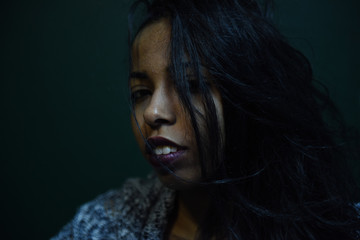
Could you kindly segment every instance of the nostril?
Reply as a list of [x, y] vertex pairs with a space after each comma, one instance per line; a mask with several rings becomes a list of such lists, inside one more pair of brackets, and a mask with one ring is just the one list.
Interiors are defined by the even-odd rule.
[[160, 118], [155, 120], [155, 124], [168, 124], [169, 122], [169, 120], [164, 119]]
[[155, 121], [147, 122], [149, 126], [151, 126], [153, 128], [158, 128], [163, 125], [169, 125], [170, 123], [170, 121], [163, 118], [156, 118], [158, 119], [153, 120]]
[[158, 128], [164, 125], [170, 125], [175, 123], [175, 117], [163, 117], [159, 115], [157, 116], [153, 116], [152, 118], [148, 118], [144, 117], [146, 124], [153, 128]]

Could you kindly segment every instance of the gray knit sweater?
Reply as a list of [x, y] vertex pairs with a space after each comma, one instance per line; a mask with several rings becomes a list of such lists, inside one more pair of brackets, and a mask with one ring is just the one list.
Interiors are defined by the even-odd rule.
[[149, 239], [154, 240], [163, 239], [165, 229], [167, 220], [173, 208], [174, 204], [175, 195], [174, 191], [163, 186], [157, 178], [153, 177], [146, 179], [128, 179], [120, 190], [114, 190], [101, 195], [94, 200], [82, 206], [78, 211], [73, 220], [64, 227], [57, 236], [54, 237], [50, 240], [116, 240], [128, 240]]
[[[64, 227], [57, 236], [53, 237], [51, 240], [127, 240], [159, 240], [163, 238], [167, 222], [174, 206], [175, 196], [174, 190], [169, 189], [162, 185], [156, 177], [150, 177], [147, 179], [128, 179], [120, 190], [114, 190], [101, 195], [94, 200], [82, 206], [78, 211], [73, 220]], [[360, 211], [360, 202], [354, 207]]]

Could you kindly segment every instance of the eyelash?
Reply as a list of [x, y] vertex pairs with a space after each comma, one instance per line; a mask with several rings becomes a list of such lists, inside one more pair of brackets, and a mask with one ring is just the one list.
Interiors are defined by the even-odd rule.
[[199, 82], [196, 80], [190, 80], [189, 82], [188, 80], [189, 88], [190, 92], [193, 93], [198, 93], [199, 89]]
[[[190, 92], [194, 94], [199, 93], [199, 91], [200, 85], [198, 80], [191, 80], [187, 83], [189, 83], [189, 88]], [[210, 89], [211, 87], [211, 86], [209, 82], [207, 81], [205, 81], [205, 83]]]
[[[152, 92], [148, 89], [141, 89], [131, 92], [131, 99], [133, 103], [136, 103], [140, 101], [145, 97], [152, 94]], [[189, 83], [189, 89], [192, 94], [196, 94], [199, 93], [199, 81], [195, 80], [189, 80], [188, 85]], [[209, 83], [207, 82], [206, 83], [209, 87]]]
[[137, 102], [144, 98], [146, 96], [151, 94], [151, 91], [147, 89], [138, 89], [140, 90], [136, 90], [131, 93], [131, 99], [133, 102]]

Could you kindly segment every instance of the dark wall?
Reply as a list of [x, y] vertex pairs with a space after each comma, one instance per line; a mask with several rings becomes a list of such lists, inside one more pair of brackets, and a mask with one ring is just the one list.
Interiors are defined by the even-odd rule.
[[[0, 7], [1, 31], [0, 74], [1, 114], [0, 122], [1, 158], [1, 232], [2, 239], [47, 239], [58, 231], [73, 215], [80, 204], [111, 188], [118, 188], [126, 178], [133, 176], [143, 176], [151, 170], [139, 153], [130, 129], [128, 105], [126, 101], [127, 55], [127, 22], [126, 13], [132, 0], [85, 0], [79, 1], [61, 0], [23, 1], [2, 2]], [[360, 127], [360, 27], [360, 8], [357, 0], [302, 0], [277, 0], [278, 6], [275, 16], [275, 21], [286, 36], [309, 57], [313, 65], [316, 78], [328, 85], [332, 96], [340, 108], [349, 124]], [[354, 173], [358, 175], [360, 166], [355, 162]]]

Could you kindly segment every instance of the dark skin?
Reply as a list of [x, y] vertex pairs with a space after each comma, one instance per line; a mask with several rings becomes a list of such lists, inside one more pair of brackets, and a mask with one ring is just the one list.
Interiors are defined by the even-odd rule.
[[[190, 182], [201, 182], [200, 162], [194, 132], [189, 119], [183, 108], [175, 90], [174, 85], [170, 78], [168, 69], [169, 61], [170, 25], [165, 18], [144, 28], [137, 36], [132, 48], [132, 69], [130, 81], [131, 94], [135, 97], [134, 110], [136, 120], [132, 116], [132, 125], [135, 137], [145, 158], [149, 160], [150, 156], [145, 147], [144, 138], [163, 137], [184, 148], [179, 159], [169, 166], [174, 170], [173, 174], [159, 167], [154, 166], [155, 172], [164, 185], [177, 191], [177, 197], [175, 209], [172, 220], [167, 227], [168, 239], [196, 239], [200, 224], [205, 216], [209, 205], [209, 196], [203, 191], [189, 183], [179, 180], [180, 178]], [[219, 118], [220, 127], [224, 130], [224, 126], [221, 97], [217, 89], [212, 89], [212, 95]], [[200, 96], [194, 95], [193, 104], [199, 111], [203, 112]], [[157, 146], [162, 153], [156, 154], [168, 154], [169, 146]]]
[[208, 200], [209, 199], [206, 193], [198, 189], [193, 189], [185, 191], [179, 191], [177, 197], [178, 201], [176, 201], [177, 205], [175, 209], [176, 213], [174, 214], [174, 218], [172, 222], [168, 226], [168, 235], [170, 240], [183, 239], [196, 239], [198, 232], [198, 227], [201, 222], [206, 215], [208, 208], [209, 203]]

